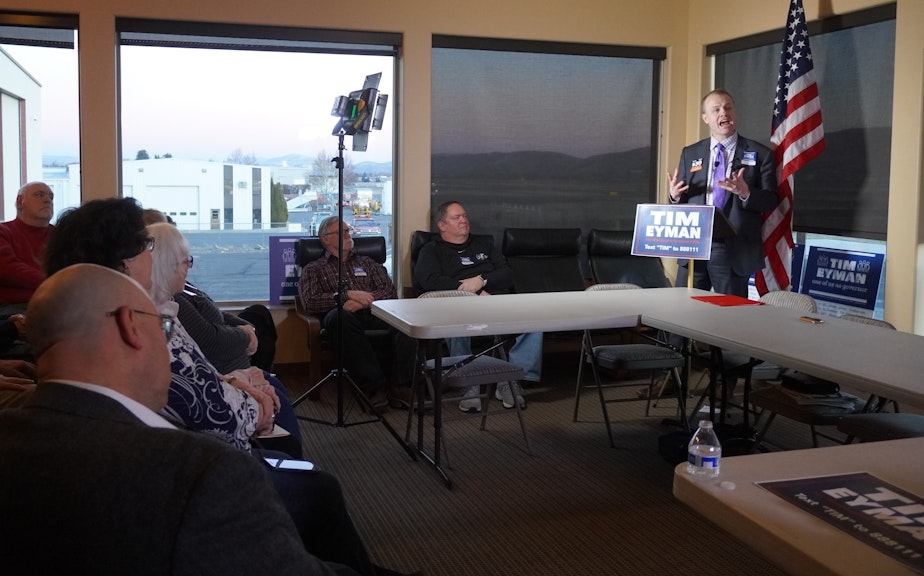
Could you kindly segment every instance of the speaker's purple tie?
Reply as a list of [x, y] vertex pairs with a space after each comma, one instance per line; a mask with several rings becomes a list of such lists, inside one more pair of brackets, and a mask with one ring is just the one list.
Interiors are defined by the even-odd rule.
[[719, 181], [726, 179], [726, 171], [725, 148], [720, 142], [716, 147], [716, 154], [713, 181], [713, 205], [719, 209], [723, 209], [726, 197], [726, 191], [719, 186]]

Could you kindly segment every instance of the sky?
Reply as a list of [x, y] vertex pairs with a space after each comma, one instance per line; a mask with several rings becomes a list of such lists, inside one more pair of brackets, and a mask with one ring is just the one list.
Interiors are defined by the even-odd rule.
[[15, 45], [2, 45], [3, 49], [11, 56], [41, 85], [42, 107], [43, 153], [49, 155], [61, 155], [77, 157], [79, 153], [78, 77], [77, 50], [31, 47]]
[[[392, 160], [393, 120], [393, 64], [389, 57], [304, 54], [125, 46], [121, 51], [121, 91], [123, 154], [133, 159], [138, 150], [145, 149], [152, 156], [167, 154], [185, 158], [223, 160], [237, 149], [264, 159], [293, 153], [314, 157], [320, 152], [336, 155], [338, 140], [331, 133], [338, 119], [330, 114], [336, 97], [362, 88], [366, 75], [382, 72], [380, 91], [390, 98], [383, 130], [372, 132], [367, 152], [352, 152], [349, 142], [346, 147], [354, 162], [370, 161], [387, 162]], [[42, 85], [43, 154], [78, 156], [77, 66], [76, 51], [71, 50], [3, 45], [5, 49]]]

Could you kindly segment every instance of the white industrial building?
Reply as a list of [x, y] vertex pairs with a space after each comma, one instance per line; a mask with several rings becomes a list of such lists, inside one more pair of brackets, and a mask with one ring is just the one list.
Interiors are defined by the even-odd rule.
[[156, 208], [168, 214], [183, 230], [210, 229], [255, 229], [270, 228], [271, 168], [255, 166], [170, 158], [124, 161], [122, 174], [123, 196], [136, 198], [144, 207]]

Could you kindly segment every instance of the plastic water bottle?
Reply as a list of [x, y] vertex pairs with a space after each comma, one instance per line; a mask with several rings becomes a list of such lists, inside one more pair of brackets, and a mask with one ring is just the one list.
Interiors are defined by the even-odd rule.
[[688, 445], [688, 457], [687, 472], [692, 475], [708, 477], [718, 476], [720, 471], [721, 445], [715, 433], [712, 422], [708, 420], [702, 420]]

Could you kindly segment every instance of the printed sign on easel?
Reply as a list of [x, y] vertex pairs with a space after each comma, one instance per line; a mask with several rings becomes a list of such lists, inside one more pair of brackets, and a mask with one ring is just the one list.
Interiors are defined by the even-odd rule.
[[633, 255], [706, 260], [710, 258], [713, 237], [722, 238], [734, 235], [734, 231], [723, 214], [715, 212], [713, 206], [682, 204], [674, 205], [652, 204], [638, 204], [637, 208], [632, 251]]

